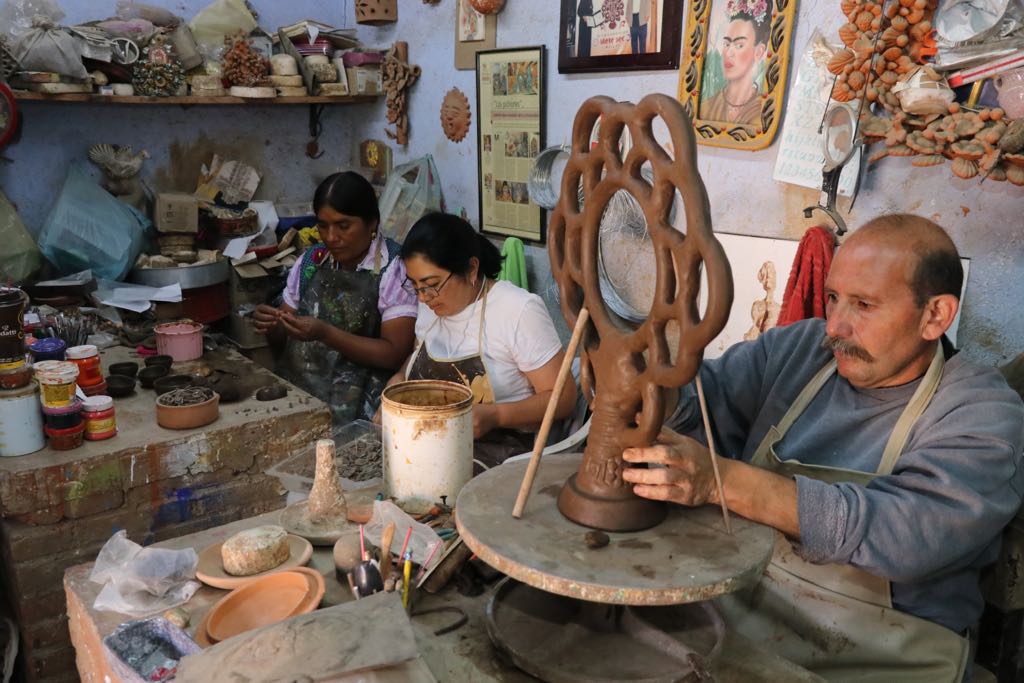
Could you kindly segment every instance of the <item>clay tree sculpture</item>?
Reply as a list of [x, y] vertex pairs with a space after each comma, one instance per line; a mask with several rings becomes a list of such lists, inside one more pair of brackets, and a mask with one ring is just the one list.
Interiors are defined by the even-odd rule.
[[339, 480], [335, 459], [335, 443], [329, 439], [319, 439], [316, 444], [316, 464], [314, 482], [305, 511], [304, 521], [313, 526], [347, 526], [347, 506]]
[[[679, 102], [664, 94], [651, 94], [635, 105], [602, 96], [585, 101], [574, 120], [571, 154], [563, 174], [560, 197], [549, 226], [549, 245], [552, 270], [560, 289], [562, 311], [571, 327], [583, 305], [589, 309], [590, 321], [582, 343], [581, 377], [586, 395], [591, 396], [592, 423], [580, 470], [568, 479], [559, 496], [558, 508], [568, 519], [587, 526], [612, 531], [640, 530], [658, 524], [667, 512], [663, 503], [639, 498], [622, 478], [624, 448], [651, 445], [659, 433], [666, 409], [663, 389], [679, 387], [694, 379], [706, 346], [724, 328], [733, 297], [732, 273], [723, 250], [712, 231], [708, 198], [696, 165], [696, 149], [691, 123]], [[601, 218], [612, 196], [624, 189], [642, 206], [656, 259], [656, 287], [648, 318], [635, 326], [613, 314], [603, 300], [598, 278]], [[682, 198], [686, 234], [671, 226], [670, 215], [677, 190]], [[707, 309], [702, 318], [697, 305], [702, 263], [709, 283]], [[659, 118], [668, 130], [672, 152], [655, 139], [653, 124]], [[634, 143], [623, 159], [618, 145], [624, 128], [628, 128]], [[591, 150], [590, 137], [600, 117], [599, 141]], [[650, 183], [641, 176], [641, 169], [647, 163], [654, 175]], [[668, 337], [679, 334], [673, 354]]]

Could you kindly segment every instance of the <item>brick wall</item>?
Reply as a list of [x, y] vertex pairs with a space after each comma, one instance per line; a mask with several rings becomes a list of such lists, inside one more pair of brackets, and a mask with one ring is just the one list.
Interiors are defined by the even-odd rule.
[[0, 501], [4, 516], [1, 548], [5, 594], [21, 634], [20, 657], [25, 680], [43, 683], [78, 681], [74, 653], [68, 634], [63, 578], [66, 567], [92, 560], [111, 534], [124, 528], [132, 540], [144, 544], [165, 540], [283, 507], [286, 495], [276, 479], [263, 474], [265, 469], [330, 432], [330, 416], [323, 404], [315, 401], [305, 408], [245, 425], [217, 429], [135, 449], [116, 451], [85, 460], [18, 472], [0, 472]]

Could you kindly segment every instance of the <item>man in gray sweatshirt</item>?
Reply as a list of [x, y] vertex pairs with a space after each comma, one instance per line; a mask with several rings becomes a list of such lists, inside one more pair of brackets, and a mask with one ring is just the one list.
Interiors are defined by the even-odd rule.
[[[944, 230], [925, 218], [899, 214], [879, 217], [852, 234], [837, 252], [826, 282], [827, 320], [813, 319], [769, 331], [754, 341], [739, 344], [701, 368], [726, 503], [732, 512], [773, 527], [785, 534], [757, 588], [719, 601], [733, 627], [751, 637], [770, 639], [777, 652], [832, 680], [960, 681], [967, 670], [968, 634], [984, 606], [978, 584], [979, 570], [996, 559], [1002, 530], [1018, 510], [1024, 490], [1024, 406], [997, 371], [973, 363], [955, 351], [943, 335], [956, 317], [963, 275], [956, 248]], [[626, 461], [663, 466], [628, 469], [624, 476], [638, 495], [693, 506], [720, 503], [693, 387], [686, 387], [671, 419], [661, 445], [625, 451]]]

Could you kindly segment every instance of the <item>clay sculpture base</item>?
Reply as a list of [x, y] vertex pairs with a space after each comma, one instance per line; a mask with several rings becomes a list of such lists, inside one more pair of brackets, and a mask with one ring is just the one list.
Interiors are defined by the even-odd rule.
[[577, 474], [573, 474], [565, 483], [559, 495], [557, 504], [559, 510], [567, 519], [584, 526], [607, 531], [624, 532], [646, 529], [661, 523], [667, 515], [667, 506], [663, 503], [640, 498], [627, 489], [628, 495], [617, 497], [595, 495], [577, 486]]

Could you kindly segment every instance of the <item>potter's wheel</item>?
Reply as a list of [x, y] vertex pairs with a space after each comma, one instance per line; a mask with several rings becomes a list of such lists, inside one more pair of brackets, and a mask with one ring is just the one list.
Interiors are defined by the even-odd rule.
[[638, 532], [609, 533], [610, 545], [596, 550], [587, 549], [583, 538], [588, 529], [566, 519], [556, 508], [557, 495], [568, 476], [576, 472], [583, 455], [575, 453], [543, 456], [531, 495], [520, 520], [511, 517], [514, 500], [528, 462], [524, 460], [503, 464], [476, 477], [465, 486], [458, 497], [456, 521], [463, 540], [481, 560], [517, 580], [550, 593], [592, 602], [627, 605], [673, 605], [701, 601], [734, 591], [757, 582], [767, 564], [774, 546], [775, 530], [733, 515], [733, 536], [724, 533], [720, 509], [709, 507], [690, 509], [672, 505], [664, 523]]

